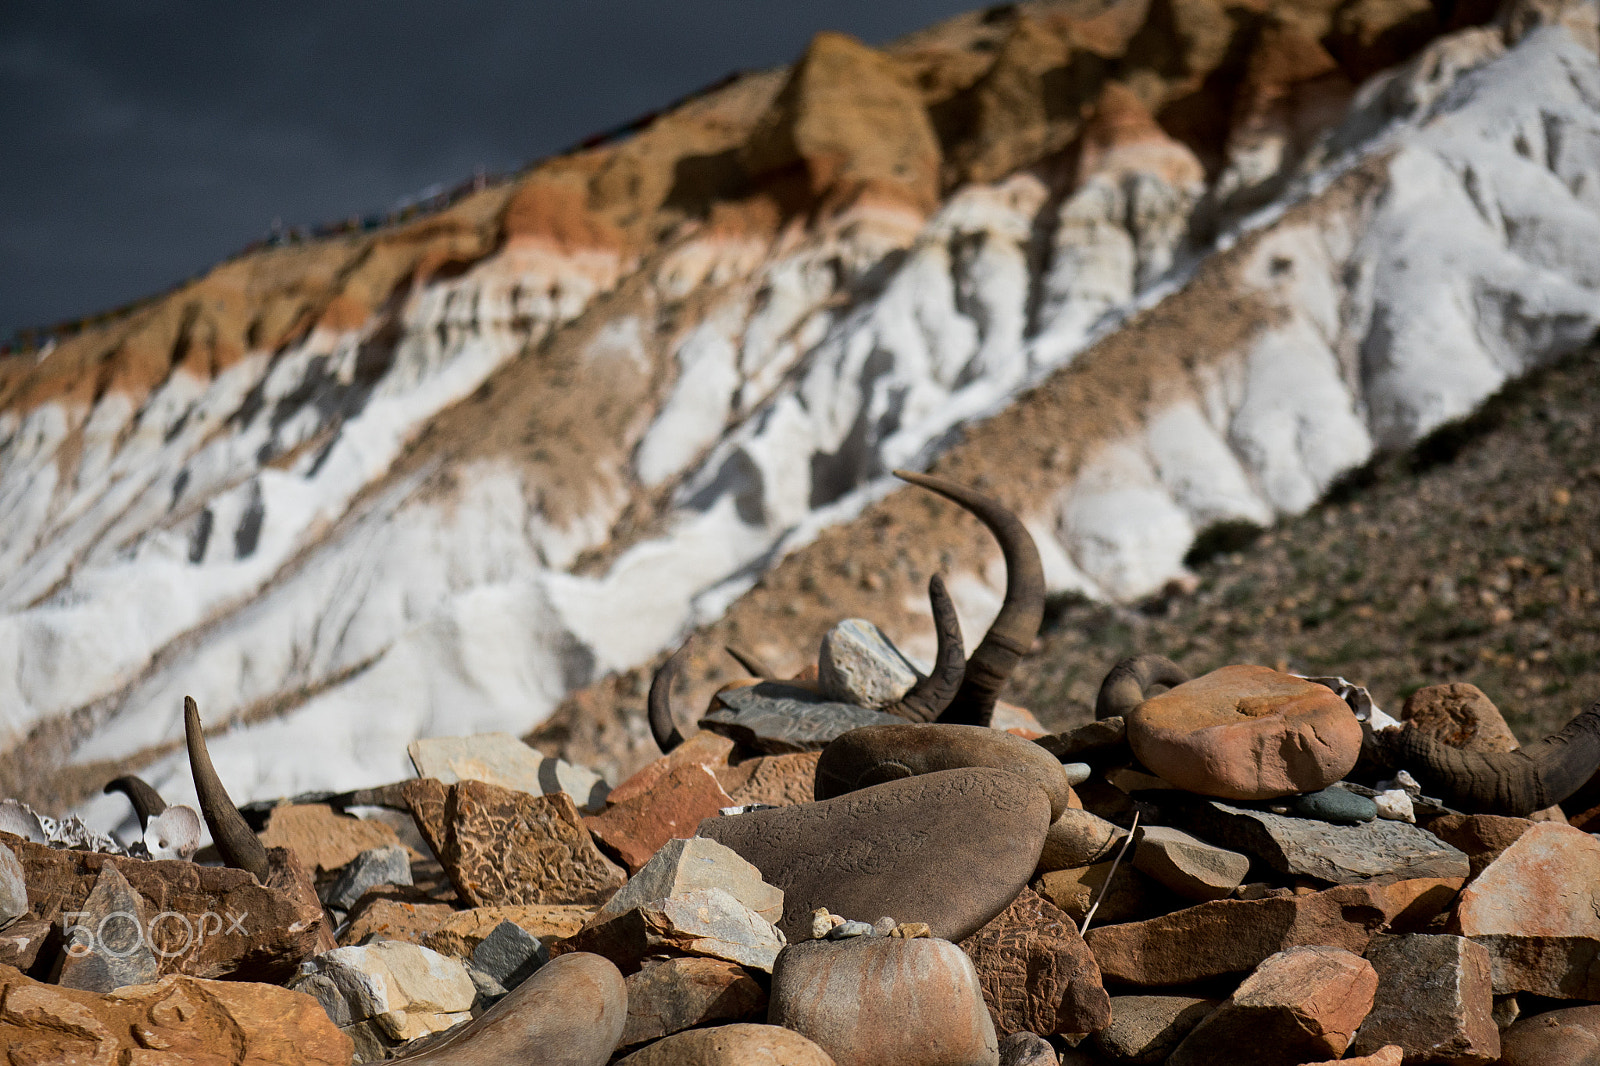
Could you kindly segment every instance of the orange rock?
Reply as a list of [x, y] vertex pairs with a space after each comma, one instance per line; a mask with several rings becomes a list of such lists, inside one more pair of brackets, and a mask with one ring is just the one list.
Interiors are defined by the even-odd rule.
[[708, 768], [698, 765], [684, 765], [673, 770], [658, 780], [651, 789], [624, 802], [608, 806], [601, 814], [585, 818], [585, 822], [596, 838], [619, 857], [634, 874], [670, 839], [693, 837], [701, 820], [718, 816], [722, 808], [735, 805]]
[[[272, 810], [266, 828], [257, 835], [266, 847], [287, 847], [314, 875], [325, 875], [347, 864], [363, 851], [401, 843], [394, 829], [380, 821], [362, 819], [338, 813], [324, 804], [283, 805]], [[413, 853], [413, 860], [421, 857]]]
[[1462, 935], [1511, 934], [1522, 936], [1573, 936], [1600, 937], [1600, 840], [1581, 830], [1553, 823], [1536, 823], [1498, 856], [1463, 891], [1454, 916]]
[[608, 805], [624, 803], [646, 793], [669, 773], [683, 766], [702, 766], [716, 776], [723, 789], [731, 794], [749, 779], [752, 770], [745, 765], [735, 767], [729, 764], [736, 745], [730, 738], [707, 730], [700, 730], [687, 737], [676, 749], [641, 768], [613, 789], [607, 796]]
[[1404, 1055], [1404, 1049], [1397, 1045], [1388, 1045], [1368, 1055], [1305, 1064], [1305, 1066], [1402, 1066]]
[[1339, 780], [1354, 767], [1362, 742], [1361, 726], [1347, 705], [1328, 688], [1265, 667], [1240, 665], [1221, 668], [1145, 701], [1129, 717], [1127, 728], [1130, 745], [1143, 764], [1166, 780], [1196, 793], [1228, 799], [1259, 800], [1300, 792], [1318, 791]]
[[455, 911], [449, 904], [414, 902], [369, 895], [359, 901], [339, 939], [341, 946], [362, 944], [371, 939], [399, 940], [424, 945], [427, 938]]
[[333, 1024], [315, 998], [273, 985], [168, 976], [154, 983], [127, 987], [105, 996], [36, 982], [10, 967], [0, 966], [0, 995], [6, 1007], [0, 1015], [0, 1047], [8, 1051], [10, 1063], [193, 1063], [208, 1066], [348, 1066], [353, 1056], [353, 1041]]
[[813, 801], [817, 765], [822, 751], [763, 756], [740, 763], [738, 768], [749, 768], [749, 777], [745, 784], [728, 790], [735, 805], [764, 804], [775, 806], [790, 806]]
[[1474, 685], [1465, 682], [1423, 687], [1407, 697], [1401, 712], [1402, 719], [1440, 742], [1462, 750], [1487, 753], [1513, 751], [1520, 745], [1493, 701]]
[[482, 907], [452, 912], [423, 941], [423, 945], [443, 954], [465, 958], [503, 921], [509, 921], [539, 939], [564, 938], [575, 935], [595, 913], [595, 908], [581, 905], [508, 905]]
[[1532, 819], [1497, 815], [1471, 814], [1450, 814], [1433, 819], [1427, 826], [1428, 831], [1467, 854], [1471, 864], [1469, 877], [1475, 877], [1507, 848], [1536, 824]]

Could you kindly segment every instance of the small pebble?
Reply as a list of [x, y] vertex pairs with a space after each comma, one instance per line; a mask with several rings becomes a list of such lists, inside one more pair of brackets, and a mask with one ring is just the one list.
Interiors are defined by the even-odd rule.
[[1069, 785], [1076, 786], [1087, 781], [1091, 774], [1091, 768], [1088, 763], [1074, 762], [1063, 764], [1063, 768], [1066, 773]]
[[1374, 799], [1378, 809], [1378, 816], [1384, 819], [1415, 823], [1415, 813], [1411, 795], [1406, 791], [1397, 788], [1380, 792]]
[[912, 923], [903, 923], [897, 926], [889, 935], [896, 938], [911, 939], [931, 936], [931, 931], [927, 923], [914, 922]]
[[873, 935], [878, 936], [886, 936], [892, 933], [897, 924], [893, 918], [885, 915], [872, 924]]
[[833, 928], [827, 935], [828, 939], [839, 940], [859, 936], [868, 936], [873, 934], [875, 928], [866, 922], [856, 921], [846, 921]]
[[813, 939], [820, 939], [825, 937], [838, 925], [842, 923], [843, 919], [830, 913], [826, 908], [818, 908], [813, 911], [811, 929]]

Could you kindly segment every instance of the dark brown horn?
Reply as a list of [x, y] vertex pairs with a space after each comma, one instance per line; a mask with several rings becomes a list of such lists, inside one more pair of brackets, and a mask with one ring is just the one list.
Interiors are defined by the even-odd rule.
[[683, 742], [683, 737], [676, 724], [671, 704], [670, 689], [677, 672], [685, 658], [689, 646], [687, 642], [656, 671], [649, 690], [647, 702], [649, 723], [653, 735], [663, 754], [670, 752]]
[[227, 866], [248, 871], [265, 883], [270, 873], [267, 852], [238, 811], [213, 767], [206, 745], [196, 703], [191, 697], [185, 697], [185, 728], [188, 753], [201, 810], [218, 850]]
[[1486, 753], [1467, 752], [1446, 745], [1413, 726], [1369, 733], [1366, 751], [1380, 763], [1393, 770], [1405, 769], [1415, 777], [1427, 795], [1439, 797], [1445, 804], [1468, 813], [1498, 814], [1521, 817], [1561, 802], [1589, 781], [1600, 766], [1600, 702], [1596, 702], [1557, 732], [1533, 744], [1508, 752]]
[[948, 707], [959, 689], [965, 674], [964, 648], [958, 617], [941, 577], [935, 573], [929, 580], [929, 596], [937, 638], [936, 661], [930, 673], [917, 681], [899, 701], [882, 708], [884, 712], [897, 715], [915, 722], [933, 722]]
[[775, 676], [772, 670], [763, 663], [756, 657], [732, 645], [726, 645], [725, 650], [733, 658], [748, 672], [753, 676], [763, 680], [773, 680]]
[[1148, 697], [1150, 688], [1158, 685], [1172, 687], [1191, 680], [1188, 673], [1171, 660], [1159, 655], [1145, 654], [1125, 658], [1115, 664], [1105, 677], [1098, 693], [1095, 712], [1096, 720], [1127, 715]]
[[141, 830], [147, 828], [150, 819], [163, 813], [167, 805], [157, 791], [145, 781], [135, 775], [125, 775], [114, 779], [106, 784], [103, 789], [103, 794], [122, 793], [129, 799], [140, 822]]
[[952, 723], [990, 725], [995, 701], [1021, 657], [1030, 649], [1043, 619], [1045, 587], [1042, 565], [1035, 543], [1018, 517], [997, 501], [942, 477], [897, 470], [895, 476], [948, 498], [978, 518], [987, 527], [1001, 547], [1007, 570], [1006, 593], [999, 613], [983, 639], [967, 661], [961, 688], [939, 720]]

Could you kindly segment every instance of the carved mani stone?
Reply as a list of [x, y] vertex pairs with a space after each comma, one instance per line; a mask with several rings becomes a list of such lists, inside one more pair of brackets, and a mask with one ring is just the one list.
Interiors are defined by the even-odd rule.
[[405, 795], [418, 826], [463, 900], [474, 907], [510, 904], [601, 904], [627, 880], [623, 871], [598, 851], [571, 798], [564, 791], [537, 796], [470, 779], [447, 786], [431, 778], [408, 782]]
[[975, 963], [983, 993], [998, 1033], [1003, 1037], [1023, 1030], [1043, 1034], [1082, 1034], [1097, 1031], [1111, 1022], [1110, 1000], [1102, 985], [1099, 967], [1073, 924], [1058, 907], [1026, 887], [1003, 913], [959, 945]]
[[820, 749], [843, 733], [863, 726], [903, 722], [899, 717], [872, 709], [825, 699], [809, 689], [777, 682], [760, 683], [723, 691], [716, 697], [721, 705], [700, 720], [701, 727], [725, 734], [743, 745], [765, 753], [776, 754]]
[[808, 937], [812, 912], [819, 907], [855, 920], [872, 921], [886, 915], [900, 922], [926, 922], [934, 936], [957, 941], [976, 931], [1010, 904], [1035, 869], [1050, 822], [1050, 802], [1042, 790], [1023, 777], [990, 768], [963, 768], [892, 781], [818, 803], [709, 819], [701, 823], [699, 833], [730, 847], [759, 869], [765, 881], [783, 890], [786, 904], [779, 926], [791, 940]]

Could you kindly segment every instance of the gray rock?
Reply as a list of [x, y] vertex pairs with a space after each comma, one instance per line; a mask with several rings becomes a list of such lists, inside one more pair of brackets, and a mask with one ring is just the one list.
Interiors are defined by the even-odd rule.
[[1390, 1044], [1401, 1046], [1408, 1060], [1419, 1062], [1446, 1062], [1462, 1066], [1492, 1063], [1500, 1057], [1500, 1031], [1495, 1023], [1489, 954], [1484, 947], [1459, 936], [1415, 934], [1375, 937], [1364, 955], [1378, 973], [1379, 983], [1373, 1006], [1347, 1050], [1348, 1057], [1367, 1056]]
[[291, 990], [312, 996], [318, 1001], [333, 1024], [343, 1029], [357, 1023], [349, 1004], [342, 992], [325, 973], [314, 972], [295, 977], [288, 986]]
[[900, 699], [919, 679], [919, 671], [892, 643], [874, 623], [861, 619], [846, 619], [833, 627], [823, 638], [818, 661], [818, 681], [824, 695], [831, 699], [876, 709]]
[[1183, 996], [1132, 995], [1113, 997], [1111, 1001], [1112, 1022], [1094, 1035], [1093, 1040], [1099, 1049], [1118, 1062], [1136, 1066], [1150, 1066], [1166, 1059], [1188, 1033], [1220, 1004], [1220, 1000]]
[[0, 843], [0, 929], [28, 912], [29, 906], [26, 879], [22, 866], [12, 851]]
[[[355, 1022], [372, 1019], [391, 1040], [408, 1040], [448, 1028], [466, 1019], [478, 993], [463, 963], [419, 945], [393, 940], [383, 940], [364, 945], [334, 949], [309, 961], [310, 976], [323, 975], [345, 1002], [339, 1013]], [[298, 986], [322, 999], [327, 986], [304, 979]]]
[[1313, 878], [1338, 884], [1353, 884], [1377, 878], [1466, 878], [1469, 872], [1469, 857], [1430, 833], [1410, 824], [1379, 819], [1349, 827], [1190, 797], [1163, 807], [1167, 821], [1219, 845], [1251, 855], [1282, 876]]
[[1133, 858], [1134, 866], [1170, 890], [1189, 899], [1204, 901], [1226, 898], [1241, 884], [1250, 867], [1250, 859], [1245, 855], [1214, 846], [1181, 831], [1162, 826], [1141, 827]]
[[380, 885], [412, 885], [412, 873], [409, 858], [405, 849], [397, 844], [365, 850], [343, 867], [339, 876], [329, 889], [324, 902], [328, 905], [348, 912], [366, 891]]
[[769, 922], [776, 923], [783, 913], [784, 893], [764, 880], [759, 870], [735, 851], [710, 838], [669, 839], [632, 878], [597, 911], [587, 924], [597, 925], [654, 900], [667, 898], [702, 889], [721, 888]]
[[472, 967], [491, 977], [502, 986], [501, 992], [514, 988], [550, 959], [548, 952], [540, 940], [510, 921], [503, 921], [473, 950], [470, 961]]
[[869, 936], [874, 934], [875, 930], [873, 925], [859, 921], [847, 920], [831, 929], [827, 934], [827, 939], [838, 940], [859, 936]]
[[637, 970], [646, 955], [676, 953], [724, 959], [748, 968], [770, 972], [778, 952], [784, 945], [782, 936], [771, 923], [721, 888], [706, 888], [648, 902], [600, 924], [590, 924], [562, 942], [561, 949], [592, 952], [610, 960], [627, 974]]
[[700, 720], [700, 727], [720, 733], [761, 752], [772, 754], [819, 750], [841, 734], [867, 725], [904, 724], [905, 719], [852, 704], [829, 700], [807, 689], [778, 682], [762, 682], [755, 685], [723, 692], [718, 697], [724, 705]]
[[468, 962], [465, 967], [477, 993], [477, 997], [474, 1002], [474, 1010], [493, 1004], [508, 993], [508, 989], [493, 976], [485, 972]]
[[1319, 820], [1338, 825], [1353, 825], [1371, 821], [1378, 816], [1378, 805], [1376, 801], [1336, 785], [1319, 791], [1288, 797], [1274, 804], [1283, 806], [1288, 815]]
[[157, 978], [159, 963], [147, 940], [140, 916], [141, 898], [114, 864], [107, 862], [102, 867], [81, 914], [62, 915], [72, 923], [67, 932], [68, 943], [58, 983], [64, 987], [103, 993], [127, 986], [146, 983]]
[[999, 1056], [1000, 1066], [1057, 1066], [1059, 1059], [1050, 1044], [1037, 1034], [1025, 1031], [1019, 1031], [999, 1039]]

